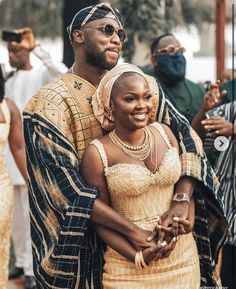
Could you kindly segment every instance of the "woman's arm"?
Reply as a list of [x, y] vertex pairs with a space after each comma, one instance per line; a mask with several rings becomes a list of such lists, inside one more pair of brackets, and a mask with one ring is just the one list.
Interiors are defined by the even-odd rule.
[[[86, 182], [90, 185], [95, 186], [99, 190], [100, 194], [100, 200], [108, 205], [110, 204], [110, 198], [105, 177], [104, 168], [98, 152], [94, 145], [89, 145], [85, 152], [83, 159], [80, 166], [80, 170]], [[95, 223], [95, 229], [97, 233], [104, 242], [126, 258], [131, 261], [134, 261], [135, 255], [137, 251], [120, 233], [115, 226], [113, 231], [107, 227], [101, 226], [97, 221], [92, 215], [93, 222]], [[160, 247], [153, 242], [146, 242], [146, 238], [148, 237], [149, 233], [142, 233], [144, 237], [142, 243], [136, 244], [143, 248], [146, 247], [157, 247], [156, 250]], [[143, 230], [137, 228], [137, 234]], [[107, 219], [107, 223], [111, 222]]]
[[25, 150], [25, 145], [23, 135], [22, 121], [20, 112], [15, 103], [9, 99], [5, 98], [10, 111], [11, 116], [10, 129], [8, 140], [10, 149], [18, 168], [23, 177], [24, 177], [25, 181], [27, 180], [26, 157]]

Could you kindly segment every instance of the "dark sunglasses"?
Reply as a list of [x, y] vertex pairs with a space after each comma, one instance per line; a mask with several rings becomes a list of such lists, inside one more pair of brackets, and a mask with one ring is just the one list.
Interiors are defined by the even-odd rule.
[[165, 54], [174, 55], [178, 53], [182, 54], [187, 50], [184, 47], [180, 46], [177, 47], [172, 45], [169, 45], [166, 47], [158, 49], [154, 55], [154, 56], [158, 56], [160, 54]]
[[125, 30], [121, 28], [115, 29], [115, 27], [113, 25], [109, 24], [105, 24], [105, 25], [97, 27], [83, 27], [80, 29], [97, 29], [103, 32], [105, 36], [109, 37], [113, 37], [116, 32], [119, 38], [121, 43], [125, 42], [125, 41], [127, 38], [127, 34]]

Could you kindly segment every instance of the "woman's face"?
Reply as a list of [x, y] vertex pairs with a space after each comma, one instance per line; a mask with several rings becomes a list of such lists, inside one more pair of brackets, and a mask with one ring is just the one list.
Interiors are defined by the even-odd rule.
[[136, 73], [130, 74], [124, 74], [120, 79], [118, 78], [113, 87], [111, 97], [111, 105], [114, 118], [116, 123], [116, 127], [121, 127], [130, 129], [134, 130], [146, 126], [148, 122], [153, 106], [152, 97], [147, 81], [140, 75]]

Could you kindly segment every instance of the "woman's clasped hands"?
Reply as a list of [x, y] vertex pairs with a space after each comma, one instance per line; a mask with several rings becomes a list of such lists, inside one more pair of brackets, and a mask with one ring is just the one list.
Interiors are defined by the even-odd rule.
[[194, 226], [194, 201], [192, 197], [190, 204], [186, 202], [172, 204], [169, 210], [165, 212], [162, 216], [157, 219], [156, 225], [154, 229], [151, 233], [146, 230], [148, 237], [146, 238], [147, 242], [145, 245], [140, 247], [142, 251], [144, 260], [147, 265], [152, 261], [157, 261], [169, 257], [171, 253], [174, 249], [178, 239], [179, 235], [187, 234], [191, 232]]

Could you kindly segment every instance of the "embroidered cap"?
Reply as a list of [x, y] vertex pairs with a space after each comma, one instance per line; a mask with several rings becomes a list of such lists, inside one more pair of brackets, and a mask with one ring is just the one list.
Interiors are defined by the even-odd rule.
[[74, 30], [82, 27], [86, 24], [92, 21], [103, 18], [111, 18], [117, 21], [121, 28], [122, 27], [123, 27], [121, 16], [118, 11], [117, 9], [113, 9], [110, 4], [111, 3], [106, 3], [104, 2], [99, 4], [91, 6], [86, 7], [77, 12], [77, 13], [72, 20], [71, 24], [68, 26], [67, 30], [69, 34], [70, 40], [72, 40], [72, 35]]

